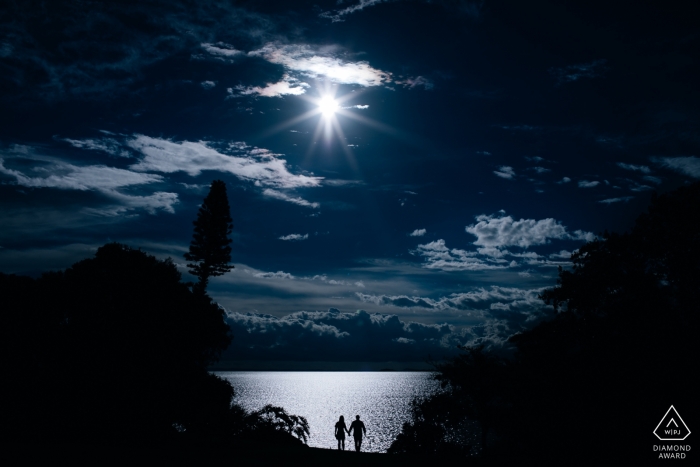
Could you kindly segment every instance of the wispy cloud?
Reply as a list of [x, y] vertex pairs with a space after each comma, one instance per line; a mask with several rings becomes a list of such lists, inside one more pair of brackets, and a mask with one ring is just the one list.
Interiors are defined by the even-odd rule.
[[571, 182], [571, 178], [567, 177], [563, 177], [559, 182], [556, 183], [560, 184], [563, 184]]
[[610, 198], [598, 201], [599, 203], [606, 204], [610, 204], [622, 202], [627, 202], [635, 197], [633, 196], [626, 196], [624, 197]]
[[110, 209], [109, 207], [102, 210], [101, 214], [110, 216], [115, 215], [119, 215], [129, 209], [139, 208], [145, 210], [151, 214], [155, 214], [158, 209], [171, 213], [175, 212], [173, 206], [178, 203], [178, 196], [176, 193], [162, 192], [156, 192], [152, 194], [144, 196], [129, 195], [114, 190], [102, 191], [106, 195], [120, 202], [122, 206], [118, 206]]
[[131, 157], [130, 152], [119, 142], [113, 138], [91, 139], [77, 140], [65, 138], [61, 140], [67, 142], [73, 146], [78, 148], [104, 152], [113, 156], [127, 158]]
[[111, 190], [123, 187], [160, 182], [164, 179], [160, 175], [140, 173], [122, 169], [100, 165], [84, 166], [78, 166], [62, 162], [53, 162], [46, 164], [37, 164], [34, 168], [36, 172], [47, 174], [43, 177], [31, 177], [18, 170], [5, 168], [3, 159], [0, 159], [0, 172], [14, 177], [20, 185], [28, 187], [43, 187], [76, 190]]
[[264, 87], [256, 86], [245, 86], [239, 85], [233, 88], [229, 88], [230, 95], [234, 97], [238, 95], [255, 95], [265, 97], [280, 97], [284, 95], [299, 95], [304, 94], [310, 85], [295, 78], [290, 76], [289, 74], [285, 74], [281, 80], [275, 83], [267, 83]]
[[426, 90], [434, 89], [434, 84], [432, 80], [429, 79], [422, 76], [418, 76], [399, 80], [395, 80], [394, 83], [405, 87], [411, 89], [421, 87]]
[[174, 206], [178, 201], [177, 193], [157, 192], [147, 195], [133, 195], [120, 192], [120, 188], [130, 187], [149, 184], [164, 181], [160, 175], [139, 173], [128, 170], [99, 165], [85, 166], [78, 166], [63, 162], [55, 161], [48, 162], [42, 161], [36, 161], [32, 171], [47, 175], [35, 177], [28, 175], [19, 170], [5, 167], [4, 160], [0, 158], [0, 173], [14, 177], [18, 185], [35, 188], [50, 188], [66, 190], [97, 191], [120, 204], [119, 205], [88, 209], [90, 213], [106, 216], [115, 216], [131, 209], [143, 209], [153, 214], [159, 209], [167, 212], [174, 213]]
[[622, 162], [618, 162], [617, 165], [622, 168], [626, 170], [635, 171], [637, 171], [648, 174], [651, 173], [651, 169], [647, 166], [631, 164], [624, 163]]
[[648, 176], [643, 176], [642, 179], [656, 184], [660, 184], [662, 183], [662, 179], [658, 177], [647, 175]]
[[183, 141], [177, 142], [161, 138], [154, 138], [143, 135], [137, 135], [127, 141], [127, 145], [144, 156], [139, 162], [130, 166], [132, 170], [143, 172], [151, 171], [165, 173], [184, 172], [194, 177], [206, 170], [211, 170], [230, 173], [241, 179], [256, 182], [263, 186], [283, 188], [308, 187], [320, 186], [322, 178], [291, 174], [284, 160], [264, 149], [247, 146], [245, 143], [234, 143], [226, 149], [233, 154], [225, 154], [210, 146], [210, 143], [204, 141], [196, 142]]
[[596, 186], [601, 182], [597, 181], [590, 181], [582, 180], [578, 182], [578, 187], [581, 188], [591, 188]]
[[344, 21], [344, 16], [360, 11], [366, 8], [380, 3], [383, 3], [388, 0], [359, 0], [359, 3], [355, 4], [339, 10], [333, 11], [326, 11], [319, 14], [319, 16], [325, 18], [329, 19], [333, 22], [340, 22]]
[[288, 241], [298, 241], [307, 240], [308, 238], [308, 234], [300, 235], [302, 234], [288, 234], [290, 235], [281, 236], [280, 235], [279, 240]]
[[372, 67], [365, 61], [350, 62], [336, 56], [337, 49], [332, 47], [324, 48], [315, 47], [305, 44], [283, 44], [275, 42], [267, 44], [260, 49], [249, 52], [250, 56], [259, 56], [270, 62], [284, 66], [287, 70], [291, 70], [312, 78], [326, 78], [334, 82], [344, 84], [355, 84], [365, 87], [378, 86], [391, 80], [391, 74]]
[[571, 65], [563, 67], [553, 67], [548, 70], [554, 76], [558, 85], [578, 81], [585, 78], [590, 79], [601, 76], [607, 71], [607, 67], [604, 65], [608, 62], [604, 59], [600, 59], [588, 63]]
[[566, 260], [570, 259], [571, 255], [575, 253], [578, 250], [574, 250], [574, 252], [572, 252], [565, 250], [561, 250], [560, 252], [556, 253], [549, 254], [548, 257], [554, 259], [566, 259]]
[[[356, 61], [348, 60], [348, 54], [338, 46], [321, 46], [306, 44], [287, 44], [279, 42], [271, 42], [258, 49], [248, 52], [247, 56], [260, 57], [267, 61], [284, 67], [285, 74], [281, 80], [275, 83], [267, 83], [263, 86], [247, 86], [239, 85], [228, 90], [232, 97], [250, 95], [269, 97], [280, 97], [284, 95], [303, 95], [310, 85], [301, 78], [323, 79], [342, 84], [351, 84], [367, 87], [394, 84], [411, 89], [415, 88], [432, 89], [433, 82], [422, 76], [397, 79], [389, 72], [372, 67], [367, 61]], [[367, 109], [369, 105], [356, 105], [345, 108]]]
[[493, 173], [499, 177], [502, 178], [506, 179], [511, 180], [515, 177], [515, 173], [513, 168], [508, 166], [501, 166], [498, 171], [494, 171]]
[[415, 229], [411, 234], [410, 232], [409, 236], [416, 237], [420, 237], [425, 235], [427, 231], [426, 229]]
[[216, 82], [207, 80], [208, 81], [202, 81], [200, 84], [200, 85], [203, 89], [208, 90], [212, 89], [216, 86]]
[[[254, 277], [263, 278], [286, 279], [294, 279], [294, 276], [292, 274], [281, 271], [275, 272], [261, 272], [252, 274]], [[281, 240], [285, 238], [280, 237]]]
[[418, 307], [433, 310], [451, 310], [494, 311], [498, 312], [506, 310], [537, 311], [543, 309], [544, 303], [537, 297], [545, 288], [526, 289], [511, 287], [492, 286], [488, 288], [481, 287], [469, 292], [449, 294], [435, 299], [427, 297], [400, 295], [376, 295], [357, 292], [355, 293], [362, 302], [405, 308], [411, 308]]
[[425, 258], [426, 262], [423, 267], [430, 269], [435, 269], [449, 271], [458, 271], [462, 270], [475, 271], [494, 269], [502, 269], [508, 267], [500, 264], [492, 264], [481, 259], [477, 258], [477, 252], [470, 252], [463, 250], [447, 248], [444, 239], [440, 239], [427, 244], [419, 245], [416, 249], [411, 251], [412, 254], [421, 256]]
[[700, 178], [700, 158], [693, 156], [682, 156], [680, 157], [654, 157], [650, 159], [659, 165], [660, 165], [694, 178]]
[[244, 52], [236, 49], [231, 45], [221, 42], [215, 44], [207, 43], [202, 43], [201, 46], [205, 51], [215, 58], [229, 62], [233, 62], [233, 58], [239, 56], [244, 55]]
[[310, 202], [300, 197], [293, 197], [279, 191], [271, 189], [263, 189], [263, 195], [272, 198], [292, 203], [301, 206], [316, 209], [320, 207], [320, 204], [316, 202]]
[[[436, 4], [458, 13], [466, 15], [473, 18], [479, 18], [481, 14], [481, 10], [484, 2], [483, 0], [422, 0], [426, 3]], [[329, 19], [333, 22], [341, 22], [345, 21], [345, 17], [351, 14], [362, 11], [366, 8], [383, 3], [397, 2], [401, 0], [357, 0], [359, 2], [338, 10], [320, 12], [319, 16], [323, 18]], [[344, 2], [339, 0], [338, 5]]]

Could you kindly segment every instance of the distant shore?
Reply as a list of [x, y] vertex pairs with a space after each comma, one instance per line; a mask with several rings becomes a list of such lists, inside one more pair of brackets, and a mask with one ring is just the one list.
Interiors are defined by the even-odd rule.
[[388, 361], [372, 362], [350, 361], [340, 362], [318, 361], [265, 361], [243, 360], [221, 360], [208, 368], [212, 371], [374, 371], [399, 371], [428, 372], [435, 371], [434, 367], [429, 363], [417, 361], [399, 362]]

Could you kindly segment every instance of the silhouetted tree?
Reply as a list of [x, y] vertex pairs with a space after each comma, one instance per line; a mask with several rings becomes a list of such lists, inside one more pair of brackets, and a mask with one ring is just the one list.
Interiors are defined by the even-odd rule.
[[129, 440], [137, 442], [160, 442], [184, 432], [189, 438], [212, 436], [226, 426], [233, 395], [231, 384], [209, 373], [207, 368], [230, 343], [229, 327], [224, 320], [224, 311], [206, 295], [191, 291], [172, 262], [159, 260], [140, 251], [118, 244], [108, 244], [98, 249], [94, 258], [83, 260], [64, 271], [45, 274], [38, 280], [0, 275], [0, 291], [4, 300], [3, 314], [10, 319], [9, 333], [16, 336], [5, 343], [10, 344], [13, 375], [5, 386], [13, 396], [3, 401], [10, 413], [3, 418], [18, 436], [49, 440]]
[[230, 263], [231, 257], [230, 236], [233, 227], [226, 190], [225, 182], [218, 180], [214, 180], [211, 185], [210, 190], [199, 209], [197, 219], [193, 221], [194, 227], [193, 237], [189, 248], [189, 252], [184, 255], [186, 260], [191, 261], [186, 265], [190, 268], [189, 272], [199, 278], [196, 289], [204, 293], [210, 277], [223, 275], [235, 267]]
[[[553, 318], [510, 338], [517, 349], [514, 359], [506, 364], [473, 348], [440, 368], [440, 379], [449, 383], [447, 395], [435, 396], [421, 406], [422, 413], [441, 405], [443, 409], [433, 411], [428, 422], [412, 423], [404, 427], [402, 438], [425, 439], [456, 412], [465, 420], [471, 418], [481, 422], [482, 432], [492, 431], [498, 435], [500, 448], [487, 451], [489, 456], [508, 455], [511, 461], [563, 464], [574, 458], [579, 462], [594, 464], [599, 462], [637, 463], [650, 461], [648, 445], [656, 439], [641, 437], [640, 430], [651, 431], [670, 404], [692, 414], [700, 387], [692, 375], [698, 348], [697, 340], [700, 303], [700, 182], [653, 198], [647, 212], [641, 215], [629, 233], [619, 234], [605, 232], [600, 238], [584, 245], [572, 257], [573, 269], [559, 271], [558, 286], [544, 291], [540, 297], [557, 311]], [[447, 396], [452, 403], [436, 404]], [[454, 427], [459, 425], [453, 420], [448, 425]]]

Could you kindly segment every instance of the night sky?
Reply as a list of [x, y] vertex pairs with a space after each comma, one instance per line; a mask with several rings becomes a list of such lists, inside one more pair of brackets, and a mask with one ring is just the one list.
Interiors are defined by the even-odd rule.
[[627, 231], [655, 192], [662, 193], [700, 179], [699, 35], [691, 2], [427, 1], [338, 0], [296, 1], [15, 1], [2, 2], [0, 23], [0, 272], [32, 275], [65, 268], [109, 242], [121, 242], [164, 259], [171, 256], [189, 281], [184, 259], [197, 210], [213, 179], [226, 181], [234, 227], [231, 273], [210, 281], [209, 292], [228, 312], [235, 340], [224, 360], [332, 360], [418, 361], [449, 355], [458, 343], [504, 349], [507, 337], [538, 322], [550, 313], [536, 295], [556, 283], [558, 266], [567, 267], [570, 253], [605, 230]]

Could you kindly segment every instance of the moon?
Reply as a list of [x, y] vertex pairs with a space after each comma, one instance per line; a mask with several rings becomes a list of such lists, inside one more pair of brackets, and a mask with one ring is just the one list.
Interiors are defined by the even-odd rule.
[[339, 108], [339, 104], [337, 102], [333, 97], [329, 96], [323, 96], [318, 103], [319, 109], [323, 116], [328, 118], [334, 115]]

